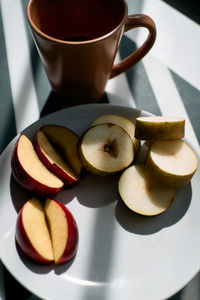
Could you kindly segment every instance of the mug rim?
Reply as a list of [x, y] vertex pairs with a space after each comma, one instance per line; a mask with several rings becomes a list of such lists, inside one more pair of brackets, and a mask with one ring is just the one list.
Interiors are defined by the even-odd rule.
[[69, 45], [79, 45], [90, 44], [98, 42], [105, 39], [113, 34], [124, 24], [128, 14], [128, 8], [126, 0], [121, 0], [124, 6], [124, 13], [123, 17], [119, 23], [114, 29], [103, 35], [93, 39], [84, 41], [66, 41], [61, 39], [55, 38], [47, 34], [42, 31], [36, 26], [32, 20], [30, 10], [31, 12], [31, 4], [36, 0], [29, 0], [27, 6], [26, 10], [26, 14], [30, 27], [39, 35], [43, 38], [52, 42]]

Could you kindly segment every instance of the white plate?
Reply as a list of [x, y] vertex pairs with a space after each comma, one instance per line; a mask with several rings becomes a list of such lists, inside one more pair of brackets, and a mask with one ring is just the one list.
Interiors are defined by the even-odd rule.
[[[32, 263], [17, 251], [14, 237], [17, 214], [23, 203], [29, 196], [29, 192], [25, 191], [16, 184], [11, 175], [10, 160], [13, 147], [17, 136], [9, 145], [3, 153], [0, 160], [0, 188], [1, 192], [0, 207], [0, 255], [3, 263], [14, 277], [31, 292], [44, 299], [60, 300], [64, 299], [75, 300], [130, 300], [134, 299], [143, 300], [166, 299], [179, 290], [200, 270], [200, 203], [199, 199], [200, 191], [200, 175], [198, 170], [195, 174], [190, 185], [178, 190], [175, 200], [169, 209], [158, 217], [143, 217], [130, 212], [119, 199], [117, 188], [117, 178], [100, 178], [96, 176], [89, 175], [82, 179], [76, 187], [62, 192], [55, 198], [68, 206], [77, 221], [80, 237], [78, 252], [74, 260], [65, 265], [56, 267], [48, 266], [39, 266]], [[105, 113], [117, 113], [125, 116], [134, 121], [137, 116], [149, 114], [134, 109], [106, 104], [95, 104], [69, 108], [46, 116], [23, 131], [32, 139], [36, 131], [42, 124], [51, 123], [62, 124], [74, 130], [77, 134], [81, 134], [98, 115]]]

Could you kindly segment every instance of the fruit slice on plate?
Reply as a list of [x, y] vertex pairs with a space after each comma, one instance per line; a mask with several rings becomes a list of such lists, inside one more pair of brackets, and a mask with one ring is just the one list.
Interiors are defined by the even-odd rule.
[[119, 180], [118, 187], [119, 193], [126, 206], [131, 210], [139, 214], [147, 216], [152, 216], [160, 214], [166, 210], [169, 207], [173, 200], [175, 195], [175, 189], [171, 188], [166, 188], [161, 185], [157, 184], [157, 182], [152, 179], [151, 173], [147, 170], [143, 164], [138, 164], [130, 167], [123, 172]]
[[63, 126], [57, 125], [43, 125], [40, 130], [44, 133], [45, 133], [51, 144], [63, 155], [63, 159], [68, 163], [77, 176], [80, 176], [82, 166], [79, 160], [77, 153], [77, 146], [79, 139], [79, 137], [71, 130]]
[[114, 114], [103, 114], [98, 117], [92, 122], [90, 126], [93, 126], [104, 123], [110, 123], [115, 124], [121, 127], [129, 134], [133, 141], [135, 150], [135, 155], [139, 152], [140, 148], [140, 140], [139, 140], [135, 138], [135, 124], [131, 121], [125, 117], [120, 115]]
[[77, 251], [78, 239], [78, 230], [77, 225], [72, 215], [68, 209], [62, 204], [56, 201], [51, 199], [47, 199], [45, 203], [45, 208], [44, 208], [51, 237], [54, 255], [54, 259], [56, 264], [63, 264], [67, 262], [73, 258]]
[[47, 227], [44, 213], [43, 206], [40, 201], [36, 198], [32, 198], [24, 204], [18, 215], [16, 227], [16, 240], [21, 250], [32, 260], [37, 263], [46, 264], [50, 263], [54, 261], [54, 257], [52, 245], [49, 232]]
[[74, 218], [68, 209], [62, 204], [54, 200], [46, 199], [44, 208], [39, 199], [35, 198], [32, 198], [24, 204], [17, 217], [16, 230], [16, 241], [23, 253], [33, 261], [40, 264], [46, 264], [54, 262], [56, 264], [64, 264], [73, 258], [77, 252], [78, 238], [78, 229]]
[[152, 144], [146, 163], [146, 165], [151, 171], [152, 175], [156, 177], [163, 185], [177, 187], [183, 186], [188, 184], [197, 169], [198, 165], [198, 160], [196, 154], [188, 144], [182, 140], [177, 140], [173, 141], [157, 141]]
[[80, 160], [86, 169], [93, 173], [98, 174], [103, 176], [106, 175], [121, 171], [130, 165], [134, 158], [134, 149], [133, 142], [130, 136], [122, 128], [117, 125], [109, 123], [103, 123], [90, 128], [85, 132], [80, 140], [78, 149], [79, 151]]
[[137, 139], [144, 140], [170, 140], [179, 139], [183, 137], [184, 137], [185, 124], [185, 120], [182, 118], [173, 117], [155, 116], [151, 116], [147, 117], [140, 117], [136, 118], [135, 129], [135, 136]]
[[13, 176], [20, 185], [36, 194], [43, 196], [52, 197], [58, 194], [58, 193], [62, 188], [64, 184], [60, 179], [48, 170], [40, 160], [37, 155], [33, 147], [32, 143], [25, 135], [21, 135], [18, 140], [16, 144], [12, 155], [11, 164]]
[[49, 141], [46, 136], [43, 132], [39, 130], [36, 135], [35, 141], [35, 145], [34, 147], [37, 154], [40, 159], [48, 169], [58, 177], [64, 182], [65, 186], [68, 186], [73, 184], [78, 181], [78, 177], [71, 168], [61, 157], [55, 150], [53, 146], [49, 143]]

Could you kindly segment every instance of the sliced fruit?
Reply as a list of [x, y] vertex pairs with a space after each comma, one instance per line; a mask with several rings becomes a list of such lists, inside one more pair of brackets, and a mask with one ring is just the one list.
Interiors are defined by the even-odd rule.
[[197, 169], [198, 165], [198, 161], [196, 155], [192, 149], [187, 143], [182, 140], [177, 140], [173, 141], [157, 141], [152, 144], [146, 163], [146, 165], [151, 172], [153, 176], [155, 176], [163, 185], [167, 186], [178, 187], [183, 186], [188, 184]]
[[136, 118], [135, 129], [135, 136], [137, 139], [144, 140], [171, 140], [180, 139], [185, 136], [184, 135], [185, 125], [185, 120], [182, 118], [173, 117], [155, 116], [151, 116], [147, 117], [140, 117]]
[[160, 185], [152, 178], [151, 173], [147, 170], [143, 164], [137, 164], [139, 165], [134, 165], [126, 169], [122, 174], [119, 180], [118, 187], [119, 193], [122, 199], [128, 208], [133, 211], [139, 214], [147, 216], [152, 216], [160, 214], [166, 210], [170, 205], [174, 198], [175, 194], [175, 189], [171, 188], [167, 188]]
[[136, 139], [135, 136], [135, 125], [133, 122], [126, 118], [120, 115], [114, 114], [103, 114], [98, 117], [92, 122], [90, 126], [93, 126], [104, 123], [110, 123], [115, 124], [121, 127], [129, 134], [133, 141], [135, 150], [135, 155], [139, 152], [140, 148], [140, 140]]
[[80, 141], [78, 149], [80, 159], [84, 167], [91, 172], [102, 176], [115, 173], [120, 171], [124, 169], [130, 165], [134, 158], [134, 149], [133, 142], [129, 135], [122, 128], [117, 125], [109, 123], [104, 123], [92, 127], [87, 130], [83, 135]]
[[82, 166], [79, 160], [77, 153], [77, 146], [79, 139], [79, 137], [71, 130], [63, 126], [57, 125], [43, 125], [40, 130], [45, 134], [50, 142], [55, 148], [56, 149], [61, 152], [63, 156], [63, 160], [65, 160], [70, 166], [77, 176], [80, 176]]
[[77, 252], [78, 240], [78, 229], [74, 218], [68, 209], [63, 204], [51, 199], [46, 199], [44, 207], [38, 198], [32, 198], [24, 204], [19, 213], [17, 218], [16, 229], [16, 241], [23, 253], [33, 261], [40, 264], [46, 264], [54, 262], [56, 264], [64, 264], [73, 258]]
[[35, 141], [35, 145], [34, 147], [37, 154], [40, 159], [48, 169], [64, 182], [65, 186], [68, 186], [73, 184], [78, 181], [78, 177], [71, 168], [61, 157], [55, 150], [53, 146], [50, 144], [48, 139], [45, 134], [41, 131], [39, 130], [36, 135]]
[[47, 264], [53, 262], [54, 260], [52, 245], [48, 229], [46, 224], [45, 217], [42, 204], [37, 198], [32, 198], [24, 204], [18, 215], [16, 227], [16, 240], [21, 250], [32, 260], [37, 263], [43, 264]]
[[16, 144], [12, 155], [11, 164], [13, 176], [20, 185], [36, 194], [43, 196], [52, 197], [58, 194], [58, 193], [63, 187], [63, 182], [56, 176], [48, 170], [40, 160], [37, 155], [33, 147], [32, 143], [25, 135], [21, 135], [18, 140]]
[[78, 230], [77, 225], [72, 215], [68, 209], [62, 204], [56, 201], [51, 199], [47, 199], [45, 203], [45, 213], [47, 220], [53, 247], [54, 259], [56, 264], [63, 264], [67, 262], [73, 258], [77, 251], [78, 239]]

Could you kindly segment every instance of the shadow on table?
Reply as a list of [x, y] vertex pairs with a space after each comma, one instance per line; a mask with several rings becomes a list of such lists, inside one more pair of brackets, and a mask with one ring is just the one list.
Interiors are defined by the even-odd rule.
[[185, 15], [191, 19], [199, 24], [200, 24], [200, 0], [172, 0], [174, 1], [168, 0], [163, 0], [163, 2], [165, 2], [176, 9], [177, 10], [178, 10]]
[[[53, 91], [51, 91], [43, 108], [40, 114], [40, 118], [41, 117], [45, 116], [49, 114], [65, 108], [69, 106], [67, 106], [67, 101], [66, 99], [65, 104], [62, 99], [57, 96]], [[105, 93], [102, 98], [97, 102], [100, 103], [107, 103], [109, 102], [107, 97], [106, 93]]]

